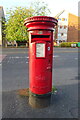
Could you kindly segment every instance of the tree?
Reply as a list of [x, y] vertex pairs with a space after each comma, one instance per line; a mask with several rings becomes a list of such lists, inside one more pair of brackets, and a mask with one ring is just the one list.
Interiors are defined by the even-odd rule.
[[50, 11], [48, 8], [48, 4], [43, 1], [39, 0], [37, 0], [33, 3], [31, 3], [31, 5], [34, 10], [33, 16], [45, 16], [50, 15], [51, 12]]
[[6, 32], [6, 38], [8, 41], [12, 41], [16, 40], [17, 41], [21, 41], [28, 40], [28, 37], [25, 26], [24, 25], [24, 19], [27, 17], [31, 17], [33, 13], [33, 10], [32, 9], [28, 9], [20, 7], [16, 7], [16, 9], [14, 10], [11, 9], [7, 14], [9, 15], [7, 19], [7, 21], [5, 25], [6, 25], [5, 34]]
[[6, 29], [3, 31], [5, 32], [7, 41], [15, 41], [13, 40], [18, 41], [26, 41], [24, 40], [28, 41], [28, 36], [27, 29], [24, 25], [24, 20], [25, 18], [34, 16], [39, 15], [47, 15], [47, 14], [49, 11], [46, 5], [47, 4], [42, 3], [44, 2], [40, 3], [39, 1], [37, 2], [33, 5], [28, 8], [22, 7], [17, 7], [14, 9], [10, 9], [7, 14], [8, 18], [7, 16], [7, 20], [5, 26]]

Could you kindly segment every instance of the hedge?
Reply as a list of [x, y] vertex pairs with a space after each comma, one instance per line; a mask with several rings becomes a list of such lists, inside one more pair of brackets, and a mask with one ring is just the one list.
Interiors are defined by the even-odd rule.
[[71, 44], [76, 44], [76, 47], [78, 47], [78, 42], [62, 42], [61, 44], [60, 42], [60, 47], [71, 47]]

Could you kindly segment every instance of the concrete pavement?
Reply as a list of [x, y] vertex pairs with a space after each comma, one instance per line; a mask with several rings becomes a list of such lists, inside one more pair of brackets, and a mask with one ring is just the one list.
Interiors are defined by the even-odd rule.
[[51, 98], [51, 105], [45, 108], [38, 109], [38, 108], [35, 109], [31, 107], [28, 103], [28, 97], [22, 97], [17, 94], [17, 90], [29, 87], [29, 82], [28, 73], [29, 75], [28, 68], [28, 49], [3, 49], [3, 54], [7, 56], [3, 59], [2, 66], [2, 73], [3, 71], [2, 78], [3, 78], [2, 81], [3, 93], [2, 98], [2, 110], [3, 118], [77, 118], [78, 116], [78, 53], [78, 49], [72, 48], [73, 49], [61, 48], [56, 48], [54, 49], [53, 64], [53, 85], [55, 85], [56, 86], [58, 90], [57, 94], [53, 94]]

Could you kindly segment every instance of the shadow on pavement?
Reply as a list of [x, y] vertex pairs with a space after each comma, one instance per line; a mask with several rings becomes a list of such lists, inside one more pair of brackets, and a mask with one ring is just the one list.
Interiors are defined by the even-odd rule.
[[29, 98], [27, 97], [22, 97], [18, 95], [16, 90], [14, 91], [4, 91], [2, 95], [2, 114], [3, 118], [78, 118], [78, 86], [77, 84], [73, 84], [71, 85], [57, 86], [58, 92], [56, 94], [52, 94], [51, 99], [51, 101], [50, 106], [43, 108], [34, 108], [29, 105]]

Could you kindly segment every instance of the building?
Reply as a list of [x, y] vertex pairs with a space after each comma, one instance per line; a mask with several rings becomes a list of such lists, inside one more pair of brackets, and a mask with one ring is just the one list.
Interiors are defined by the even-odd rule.
[[75, 15], [68, 12], [64, 10], [62, 11], [58, 14], [55, 16], [58, 20], [58, 25], [56, 30], [57, 34], [56, 39], [57, 42], [78, 42], [78, 16]]
[[78, 16], [74, 15], [70, 13], [69, 12], [68, 19], [68, 27], [67, 38], [67, 42], [78, 42]]
[[0, 46], [2, 46], [2, 18], [4, 18], [4, 11], [2, 6], [0, 6]]

